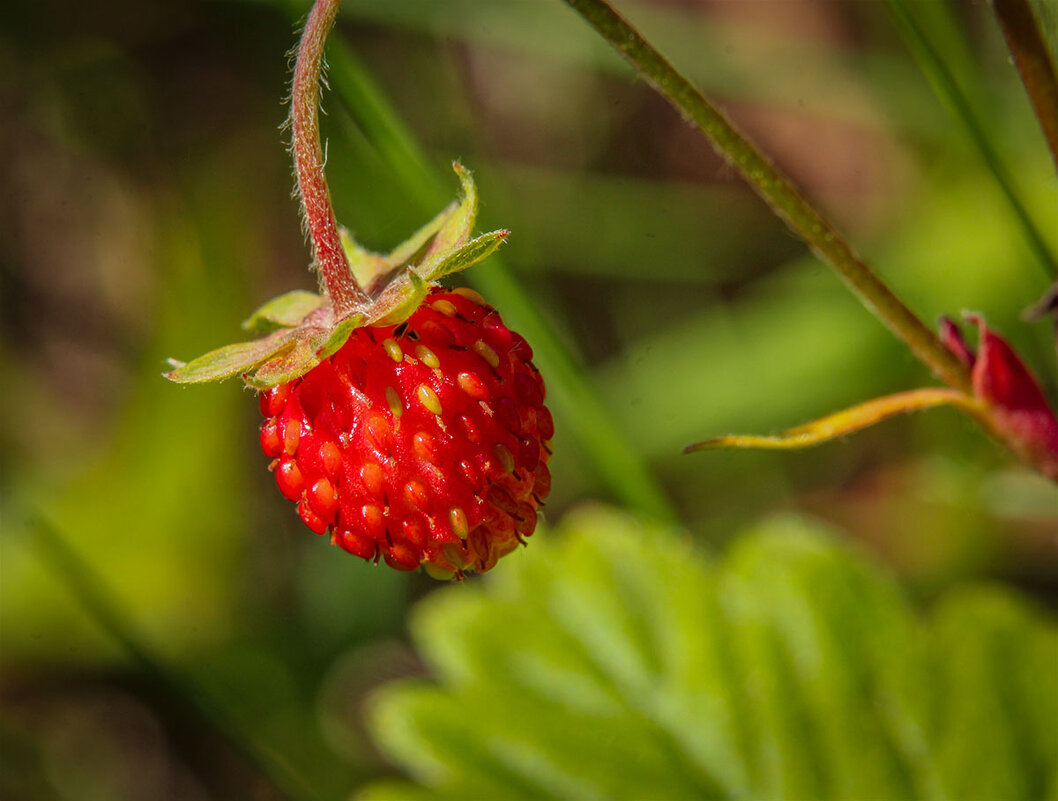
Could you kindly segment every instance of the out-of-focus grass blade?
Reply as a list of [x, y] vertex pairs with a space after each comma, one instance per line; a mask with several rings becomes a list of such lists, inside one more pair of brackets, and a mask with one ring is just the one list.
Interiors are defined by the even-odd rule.
[[1057, 19], [1043, 21], [1038, 19], [1029, 0], [993, 0], [992, 5], [1010, 51], [1049, 147], [1055, 166], [1058, 167], [1058, 80], [1055, 63], [1045, 37], [1045, 31], [1050, 30], [1052, 40], [1056, 37]]
[[98, 575], [77, 555], [57, 529], [39, 515], [31, 515], [26, 522], [41, 557], [75, 597], [77, 601], [105, 631], [119, 643], [147, 674], [174, 696], [186, 702], [255, 767], [276, 790], [291, 801], [316, 801], [319, 797], [304, 778], [298, 775], [289, 764], [236, 722], [220, 703], [184, 674], [169, 665], [146, 643]]
[[947, 54], [939, 49], [906, 0], [887, 0], [887, 4], [900, 32], [932, 85], [938, 97], [965, 131], [992, 173], [1038, 262], [1051, 279], [1058, 273], [1058, 263], [1024, 204], [1015, 190], [1012, 179], [998, 152], [986, 127], [982, 122], [949, 66]]
[[[543, 316], [500, 259], [493, 257], [488, 264], [475, 270], [469, 278], [531, 342], [547, 380], [553, 402], [597, 472], [618, 498], [627, 504], [660, 519], [672, 520], [674, 513], [666, 497], [641, 458], [613, 422], [611, 416], [572, 355], [555, 336]], [[442, 183], [395, 112], [348, 47], [335, 34], [328, 45], [329, 83], [398, 178], [404, 190], [428, 214], [434, 214], [450, 200], [454, 186]], [[286, 1], [285, 7], [292, 10], [293, 4]]]

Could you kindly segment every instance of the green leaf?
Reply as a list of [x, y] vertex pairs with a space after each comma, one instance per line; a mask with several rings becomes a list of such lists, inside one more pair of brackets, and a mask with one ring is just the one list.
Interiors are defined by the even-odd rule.
[[374, 697], [369, 723], [381, 747], [417, 784], [390, 781], [364, 789], [363, 798], [643, 799], [762, 798], [865, 799], [1031, 799], [1056, 797], [1058, 755], [1058, 634], [1054, 624], [1002, 589], [977, 589], [945, 600], [929, 620], [918, 616], [894, 582], [846, 545], [800, 521], [777, 521], [745, 535], [722, 561], [715, 563], [691, 548], [685, 536], [600, 508], [586, 508], [569, 515], [559, 530], [538, 539], [481, 582], [439, 590], [414, 609], [411, 634], [437, 681], [393, 683]]
[[297, 326], [310, 314], [322, 305], [326, 300], [319, 295], [302, 290], [294, 290], [269, 301], [256, 310], [242, 325], [243, 330], [259, 333], [268, 333], [280, 328], [292, 328]]

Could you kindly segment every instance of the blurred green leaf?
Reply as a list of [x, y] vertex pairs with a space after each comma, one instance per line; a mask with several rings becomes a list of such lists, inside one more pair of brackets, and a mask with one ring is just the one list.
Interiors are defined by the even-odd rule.
[[390, 685], [376, 697], [371, 722], [380, 746], [422, 786], [388, 782], [367, 787], [364, 798], [636, 799], [641, 798], [957, 798], [1052, 799], [1058, 785], [1058, 743], [1052, 722], [1058, 718], [1058, 629], [1009, 592], [983, 588], [950, 596], [929, 619], [919, 619], [893, 582], [848, 548], [801, 521], [775, 521], [746, 534], [726, 558], [714, 564], [674, 533], [601, 508], [573, 512], [553, 538], [535, 543], [482, 584], [444, 589], [419, 605], [412, 619], [413, 638], [435, 673], [438, 684], [416, 681]]

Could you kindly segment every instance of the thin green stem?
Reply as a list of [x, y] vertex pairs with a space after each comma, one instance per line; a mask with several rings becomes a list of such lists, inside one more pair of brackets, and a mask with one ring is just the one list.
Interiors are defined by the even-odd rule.
[[310, 12], [299, 44], [291, 95], [292, 150], [305, 223], [312, 243], [315, 267], [319, 270], [338, 317], [343, 319], [367, 299], [353, 277], [342, 246], [324, 172], [324, 158], [320, 138], [318, 119], [321, 68], [325, 43], [341, 4], [341, 0], [318, 0]]
[[185, 701], [225, 739], [234, 750], [242, 754], [283, 797], [296, 801], [318, 801], [319, 797], [303, 779], [280, 757], [262, 744], [231, 717], [202, 687], [167, 665], [143, 640], [132, 621], [123, 611], [104, 583], [67, 543], [58, 530], [42, 517], [31, 514], [26, 523], [34, 535], [34, 542], [41, 557], [71, 591], [82, 608], [162, 687], [175, 697]]
[[1028, 0], [992, 0], [996, 16], [1042, 129], [1056, 167], [1058, 169], [1058, 76], [1040, 26]]
[[[677, 515], [657, 480], [613, 420], [610, 413], [575, 358], [555, 334], [550, 325], [499, 256], [493, 254], [487, 263], [471, 272], [470, 280], [503, 311], [504, 316], [534, 345], [535, 360], [547, 378], [550, 399], [567, 429], [587, 458], [600, 480], [626, 505], [661, 520], [674, 521]], [[335, 92], [395, 175], [405, 193], [421, 206], [423, 213], [434, 213], [447, 199], [450, 191], [387, 99], [348, 47], [337, 39], [328, 46], [331, 82]]]
[[817, 256], [833, 267], [869, 310], [885, 324], [939, 378], [950, 386], [964, 392], [971, 391], [968, 370], [944, 346], [939, 339], [880, 279], [827, 220], [804, 197], [788, 178], [719, 110], [604, 0], [565, 0], [680, 112], [706, 135], [717, 152], [739, 170], [754, 189], [795, 234], [805, 241]]
[[1013, 188], [1013, 181], [958, 82], [904, 0], [887, 0], [887, 4], [902, 35], [928, 78], [938, 97], [956, 119], [961, 122], [986, 165], [992, 173], [1011, 210], [1021, 227], [1036, 260], [1050, 279], [1058, 273], [1058, 265], [1035, 223]]

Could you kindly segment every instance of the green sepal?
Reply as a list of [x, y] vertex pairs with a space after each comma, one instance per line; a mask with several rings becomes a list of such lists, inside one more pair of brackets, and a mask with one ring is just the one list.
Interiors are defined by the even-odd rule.
[[349, 230], [343, 227], [339, 227], [339, 236], [342, 247], [357, 285], [367, 291], [374, 285], [379, 278], [389, 273], [392, 268], [385, 256], [374, 253], [361, 246], [354, 238]]
[[368, 321], [370, 325], [378, 327], [397, 324], [407, 319], [422, 303], [429, 291], [429, 284], [413, 271], [409, 270], [405, 275], [388, 286], [374, 307], [380, 311], [380, 315]]
[[291, 328], [299, 326], [304, 319], [326, 302], [325, 297], [303, 290], [295, 290], [267, 301], [242, 323], [243, 330], [258, 333], [269, 333], [280, 328]]
[[364, 319], [363, 315], [355, 315], [341, 320], [328, 334], [322, 345], [316, 347], [316, 355], [321, 360], [328, 358], [341, 348], [356, 329], [362, 324]]
[[459, 204], [443, 224], [432, 241], [423, 259], [424, 264], [439, 256], [443, 258], [466, 243], [475, 224], [478, 210], [478, 195], [471, 173], [458, 161], [453, 163], [453, 168], [459, 178], [461, 186], [461, 196]]
[[368, 250], [359, 244], [348, 229], [339, 228], [339, 236], [351, 270], [358, 285], [370, 293], [386, 276], [409, 264], [416, 264], [423, 259], [437, 234], [459, 207], [457, 203], [452, 203], [400, 245], [395, 248], [387, 255], [378, 254]]
[[456, 202], [452, 202], [404, 242], [392, 250], [386, 259], [391, 266], [391, 270], [406, 264], [417, 264], [432, 245], [435, 237], [460, 206]]
[[243, 375], [245, 382], [252, 387], [261, 390], [270, 388], [293, 380], [308, 372], [320, 362], [310, 341], [306, 339], [295, 339], [292, 347], [264, 363], [256, 371]]
[[497, 230], [480, 236], [463, 245], [456, 251], [439, 259], [435, 264], [424, 263], [420, 271], [427, 280], [435, 281], [447, 275], [464, 270], [485, 259], [500, 247], [511, 233], [507, 230]]
[[221, 380], [239, 375], [253, 388], [264, 389], [294, 380], [337, 352], [359, 326], [393, 326], [405, 321], [423, 303], [435, 280], [478, 263], [497, 249], [510, 233], [502, 229], [469, 239], [478, 213], [478, 195], [471, 173], [456, 161], [453, 166], [461, 185], [459, 201], [448, 206], [387, 255], [373, 253], [359, 245], [348, 230], [339, 228], [342, 247], [355, 280], [368, 296], [352, 313], [337, 322], [328, 295], [295, 290], [264, 303], [242, 324], [246, 330], [267, 335], [257, 341], [228, 345], [186, 363], [171, 361], [174, 369], [165, 376], [178, 383], [199, 383]]
[[262, 362], [268, 359], [287, 346], [292, 330], [278, 331], [259, 340], [229, 345], [213, 350], [186, 363], [170, 360], [177, 367], [164, 376], [177, 383], [203, 383], [223, 380], [246, 372]]

